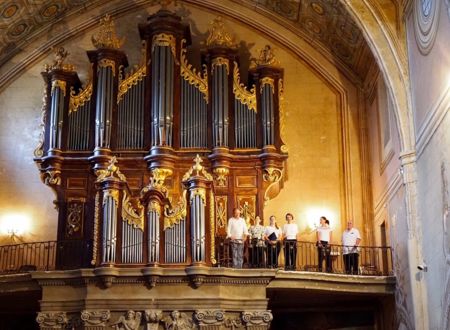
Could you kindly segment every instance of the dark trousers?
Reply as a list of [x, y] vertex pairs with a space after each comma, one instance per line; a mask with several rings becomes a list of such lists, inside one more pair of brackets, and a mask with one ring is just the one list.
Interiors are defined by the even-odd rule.
[[330, 246], [329, 246], [327, 241], [320, 241], [320, 244], [318, 244], [318, 270], [322, 272], [322, 266], [324, 258], [325, 260], [326, 268], [326, 272], [332, 272], [331, 255], [330, 257], [331, 250]]
[[285, 240], [285, 246], [284, 244], [285, 252], [284, 250], [285, 258], [285, 269], [288, 270], [295, 270], [296, 268], [296, 264], [297, 246], [297, 242], [294, 238], [294, 240]]
[[358, 270], [359, 254], [357, 253], [348, 253], [350, 254], [345, 254], [343, 255], [343, 259], [344, 263], [345, 271], [347, 274], [358, 274]]
[[275, 242], [269, 242], [267, 245], [267, 267], [272, 268], [277, 268], [278, 266], [278, 259], [281, 245], [279, 241], [278, 240], [275, 244], [271, 244]]
[[261, 242], [260, 241], [256, 239], [251, 241], [251, 245], [249, 251], [250, 262], [252, 267], [255, 268], [260, 268], [264, 267], [264, 251], [265, 247], [263, 246], [257, 246], [257, 244]]

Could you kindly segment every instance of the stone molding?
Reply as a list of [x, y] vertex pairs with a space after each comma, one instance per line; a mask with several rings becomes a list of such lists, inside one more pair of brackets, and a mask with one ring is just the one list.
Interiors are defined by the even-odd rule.
[[450, 86], [448, 86], [441, 94], [437, 99], [437, 101], [432, 105], [427, 114], [423, 122], [419, 128], [416, 138], [416, 146], [417, 158], [419, 159], [423, 153], [432, 138], [436, 132], [439, 128], [446, 115], [449, 110], [450, 98]]
[[36, 320], [41, 330], [45, 330], [64, 329], [69, 322], [68, 318], [67, 317], [66, 312], [39, 312], [37, 317]]
[[437, 32], [439, 24], [440, 8], [441, 4], [441, 0], [416, 0], [414, 6], [414, 25], [415, 37], [418, 48], [422, 55], [426, 55], [430, 52], [433, 47]]

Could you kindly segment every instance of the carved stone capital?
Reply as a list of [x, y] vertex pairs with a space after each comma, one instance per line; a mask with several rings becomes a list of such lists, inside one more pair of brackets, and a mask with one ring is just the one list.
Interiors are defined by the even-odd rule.
[[225, 316], [225, 312], [220, 310], [197, 310], [194, 314], [194, 319], [198, 324], [200, 326], [216, 325], [217, 326], [222, 325], [224, 322]]
[[259, 327], [264, 326], [268, 329], [272, 320], [273, 320], [273, 316], [271, 312], [272, 311], [254, 311], [250, 312], [246, 311], [242, 312], [242, 315], [241, 315], [243, 323], [245, 324], [246, 328], [256, 327], [261, 328]]
[[111, 315], [109, 310], [96, 311], [92, 311], [84, 310], [81, 313], [81, 319], [85, 328], [89, 329], [89, 327], [104, 327], [106, 326], [106, 322], [109, 320]]
[[67, 316], [65, 312], [39, 312], [37, 317], [36, 320], [39, 325], [40, 329], [47, 330], [60, 329], [64, 329], [67, 324], [68, 324], [68, 320]]

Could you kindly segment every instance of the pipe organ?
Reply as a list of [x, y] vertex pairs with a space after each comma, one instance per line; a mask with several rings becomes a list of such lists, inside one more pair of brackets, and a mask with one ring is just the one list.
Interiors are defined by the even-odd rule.
[[227, 220], [235, 206], [241, 208], [248, 223], [257, 215], [262, 215], [266, 201], [275, 197], [283, 186], [287, 149], [282, 140], [283, 90], [283, 71], [267, 45], [249, 69], [249, 86], [241, 82], [238, 50], [232, 36], [226, 31], [224, 22], [219, 18], [214, 21], [202, 52], [202, 68], [197, 70], [189, 63], [187, 55], [191, 41], [190, 29], [177, 15], [165, 10], [161, 10], [137, 26], [144, 46], [142, 62], [133, 71], [127, 71], [128, 60], [121, 48], [123, 41], [116, 35], [113, 20], [108, 16], [101, 20], [99, 31], [91, 38], [96, 49], [87, 51], [91, 66], [91, 79], [83, 88], [74, 67], [64, 63], [68, 54], [62, 47], [56, 50], [54, 63], [48, 66], [42, 74], [46, 84], [42, 114], [43, 131], [35, 155], [42, 179], [55, 192], [58, 211], [58, 241], [90, 240], [90, 264], [94, 266], [111, 265], [215, 265], [216, 238], [225, 235]]

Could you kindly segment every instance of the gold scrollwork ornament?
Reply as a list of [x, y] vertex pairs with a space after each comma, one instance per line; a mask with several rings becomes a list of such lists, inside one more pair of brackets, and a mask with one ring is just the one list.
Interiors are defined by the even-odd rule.
[[182, 196], [175, 207], [171, 207], [171, 205], [165, 205], [164, 208], [164, 230], [167, 228], [172, 227], [173, 225], [178, 223], [185, 218], [187, 214], [186, 203], [186, 190], [183, 190], [183, 194]]
[[144, 209], [142, 205], [138, 204], [137, 208], [133, 207], [130, 201], [128, 194], [124, 191], [122, 202], [122, 213], [121, 211], [122, 220], [127, 222], [127, 223], [135, 228], [142, 230], [144, 229]]
[[246, 87], [240, 82], [240, 75], [238, 66], [237, 62], [234, 62], [233, 79], [233, 92], [235, 96], [242, 104], [247, 105], [248, 108], [256, 112], [257, 111], [256, 96], [255, 86], [253, 86], [251, 90], [247, 91]]
[[210, 190], [210, 240], [211, 240], [210, 244], [211, 255], [210, 253], [211, 263], [216, 265], [217, 261], [215, 258], [215, 221], [214, 217], [215, 213], [215, 201], [214, 194], [212, 190]]
[[42, 103], [41, 112], [40, 129], [38, 145], [36, 147], [34, 151], [34, 156], [37, 157], [42, 157], [44, 153], [43, 147], [45, 138], [45, 125], [47, 113], [47, 109], [48, 103], [47, 104], [48, 97], [48, 93], [47, 86], [45, 86], [44, 89]]
[[70, 93], [69, 109], [69, 113], [75, 112], [79, 109], [78, 108], [84, 105], [84, 103], [90, 100], [92, 94], [93, 86], [92, 81], [90, 81], [84, 89], [77, 95], [75, 95], [75, 91], [72, 87]]
[[264, 199], [265, 203], [270, 199], [269, 194], [270, 190], [279, 182], [280, 182], [283, 176], [283, 171], [277, 168], [271, 167], [267, 167], [269, 168], [264, 169], [263, 178], [264, 181], [270, 183], [266, 189], [264, 195]]
[[[191, 64], [188, 63], [186, 56], [186, 52], [187, 52], [186, 48], [181, 48], [181, 76], [191, 85], [195, 87], [203, 94], [206, 101], [208, 104], [208, 78], [207, 73], [206, 66], [204, 66], [203, 76], [193, 68]], [[182, 40], [182, 46], [186, 43], [185, 39]]]

